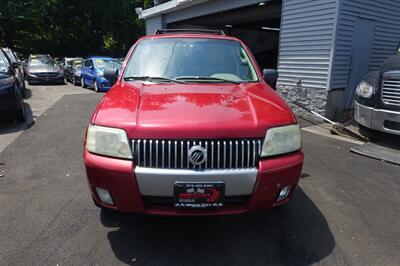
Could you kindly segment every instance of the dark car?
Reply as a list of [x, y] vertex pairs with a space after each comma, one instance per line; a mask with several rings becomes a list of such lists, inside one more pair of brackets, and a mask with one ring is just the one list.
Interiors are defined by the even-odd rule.
[[64, 58], [60, 58], [62, 59], [58, 61], [56, 60], [54, 61], [60, 65], [60, 66], [64, 71], [65, 72], [68, 67], [73, 65], [72, 64], [72, 63], [76, 58], [70, 57], [72, 58], [62, 57]]
[[65, 69], [65, 79], [67, 82], [71, 82], [74, 85], [78, 85], [80, 84], [82, 65], [82, 58], [76, 58], [69, 63], [71, 64], [67, 64], [66, 68]]
[[64, 84], [64, 72], [62, 68], [50, 57], [43, 57], [31, 56], [28, 61], [26, 76], [28, 84], [39, 83], [53, 83]]
[[10, 118], [10, 116], [14, 118], [19, 122], [25, 122], [25, 111], [22, 93], [21, 86], [19, 82], [17, 71], [19, 64], [13, 63], [9, 60], [1, 48], [0, 51], [0, 115], [3, 118]]
[[398, 49], [396, 54], [390, 57], [380, 66], [379, 70], [373, 71], [367, 74], [359, 84], [356, 91], [356, 98], [354, 115], [355, 119], [360, 125], [369, 129], [376, 130], [388, 133], [400, 135], [400, 50]]
[[25, 81], [24, 83], [25, 78], [23, 66], [21, 61], [13, 50], [9, 48], [3, 48], [3, 50], [5, 54], [11, 62], [13, 64], [15, 64], [19, 66], [16, 68], [15, 69], [20, 86], [21, 84], [22, 93], [23, 97], [26, 97], [26, 92]]

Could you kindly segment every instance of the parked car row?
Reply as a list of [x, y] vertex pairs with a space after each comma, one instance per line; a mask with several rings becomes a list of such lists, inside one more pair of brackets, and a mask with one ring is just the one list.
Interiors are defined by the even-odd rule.
[[122, 67], [122, 60], [116, 58], [96, 56], [94, 56], [84, 59], [79, 57], [75, 58], [63, 58], [60, 63], [60, 67], [64, 70], [64, 78], [65, 82], [69, 82], [76, 86], [80, 85], [84, 88], [92, 88], [97, 92], [101, 91], [104, 92], [109, 90], [112, 86], [113, 82], [104, 77], [104, 71], [106, 68], [121, 69]]
[[74, 85], [80, 85], [85, 88], [93, 88], [96, 92], [103, 91], [107, 91], [113, 86], [113, 81], [109, 80], [104, 77], [104, 68], [122, 69], [122, 60], [117, 58], [95, 56], [84, 59], [80, 57], [68, 58], [62, 58], [59, 62], [48, 54], [31, 54], [27, 60], [21, 61], [15, 52], [9, 48], [2, 48], [0, 52], [0, 102], [1, 118], [12, 118], [20, 122], [25, 121], [25, 112], [23, 98], [27, 96], [27, 90], [25, 86], [25, 80], [29, 85], [36, 84], [63, 84], [70, 82]]
[[0, 49], [0, 116], [8, 118], [11, 116], [19, 122], [25, 122], [25, 110], [23, 98], [25, 93], [23, 72], [20, 67], [20, 63], [15, 53], [10, 49]]

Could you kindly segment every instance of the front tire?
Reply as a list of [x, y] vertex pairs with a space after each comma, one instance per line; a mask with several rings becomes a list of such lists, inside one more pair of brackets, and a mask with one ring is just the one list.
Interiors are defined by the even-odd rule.
[[85, 85], [83, 77], [81, 77], [81, 87], [83, 88], [87, 88], [87, 86]]
[[94, 80], [94, 90], [97, 94], [99, 91], [98, 86], [96, 80]]
[[23, 98], [27, 97], [27, 91], [24, 80], [22, 83], [22, 96]]
[[17, 118], [16, 116], [17, 122], [21, 123], [26, 121], [25, 112], [25, 108], [22, 95], [19, 95], [18, 99], [19, 103], [19, 108], [17, 112]]

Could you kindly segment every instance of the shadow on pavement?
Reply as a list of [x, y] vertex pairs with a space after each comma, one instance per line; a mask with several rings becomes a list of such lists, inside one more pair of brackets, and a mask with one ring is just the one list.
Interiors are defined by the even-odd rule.
[[34, 123], [34, 119], [33, 115], [32, 110], [29, 104], [25, 102], [24, 104], [25, 108], [25, 112], [26, 121], [22, 123], [17, 123], [15, 120], [11, 119], [7, 119], [7, 117], [0, 117], [0, 135], [13, 133], [26, 130], [27, 129], [31, 127]]
[[150, 217], [119, 213], [102, 210], [101, 215], [101, 220], [104, 226], [117, 229], [108, 233], [108, 239], [115, 255], [120, 261], [127, 264], [152, 265], [267, 265], [271, 264], [288, 265], [307, 265], [315, 263], [328, 256], [333, 250], [335, 246], [335, 240], [323, 215], [302, 190], [298, 188], [291, 203], [285, 207], [247, 215], [218, 217]]

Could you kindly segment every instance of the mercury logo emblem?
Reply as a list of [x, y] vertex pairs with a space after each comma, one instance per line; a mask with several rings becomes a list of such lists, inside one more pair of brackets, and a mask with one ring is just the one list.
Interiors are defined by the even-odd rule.
[[194, 165], [200, 165], [205, 162], [205, 161], [207, 157], [207, 151], [202, 147], [198, 145], [197, 146], [193, 146], [188, 152], [189, 161]]

